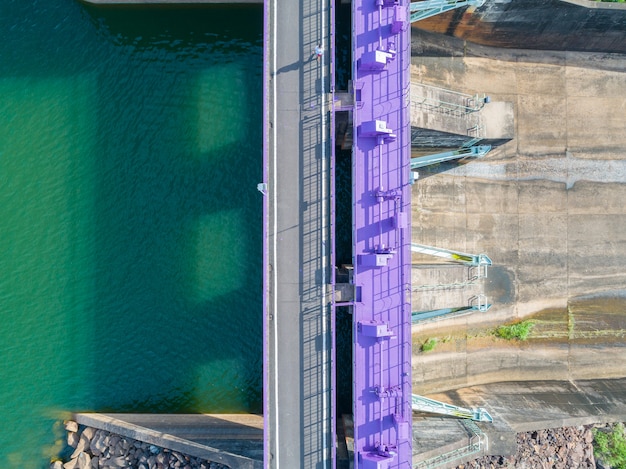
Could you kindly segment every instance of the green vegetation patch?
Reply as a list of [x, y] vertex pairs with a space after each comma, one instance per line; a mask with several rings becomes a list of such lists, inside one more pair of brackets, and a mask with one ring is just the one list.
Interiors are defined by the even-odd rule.
[[429, 338], [422, 344], [421, 349], [422, 352], [427, 352], [432, 351], [435, 347], [438, 341], [436, 338]]
[[614, 469], [626, 469], [626, 432], [623, 423], [617, 423], [610, 432], [603, 429], [593, 429], [594, 440], [593, 442], [595, 458], [601, 460]]
[[515, 324], [499, 326], [495, 331], [495, 335], [501, 338], [508, 340], [516, 339], [519, 340], [526, 340], [534, 325], [534, 322], [527, 320]]

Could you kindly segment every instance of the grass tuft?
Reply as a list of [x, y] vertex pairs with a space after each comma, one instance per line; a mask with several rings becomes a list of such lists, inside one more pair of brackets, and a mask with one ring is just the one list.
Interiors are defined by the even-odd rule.
[[438, 341], [436, 338], [429, 338], [422, 344], [421, 349], [422, 352], [427, 352], [432, 351], [435, 347]]
[[618, 423], [609, 432], [601, 429], [594, 429], [593, 434], [594, 438], [593, 442], [594, 452], [596, 459], [600, 459], [611, 467], [619, 469], [626, 468], [626, 433], [623, 423]]
[[499, 326], [495, 331], [495, 335], [499, 337], [507, 340], [511, 340], [515, 339], [523, 341], [526, 340], [534, 325], [533, 321], [523, 321], [515, 324]]

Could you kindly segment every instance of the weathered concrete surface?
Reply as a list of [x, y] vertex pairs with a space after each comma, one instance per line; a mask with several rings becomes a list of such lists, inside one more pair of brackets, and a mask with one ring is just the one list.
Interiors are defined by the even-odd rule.
[[626, 6], [582, 0], [568, 2], [556, 0], [516, 0], [514, 1], [489, 1], [471, 13], [468, 9], [455, 10], [415, 23], [414, 28], [451, 35], [474, 43], [494, 46], [546, 50], [594, 51], [611, 52], [626, 52]]
[[[470, 407], [480, 406], [497, 415], [499, 420], [507, 425], [513, 432], [523, 432], [541, 429], [582, 425], [603, 422], [618, 422], [626, 420], [626, 378], [609, 380], [579, 380], [568, 382], [552, 380], [523, 382], [511, 382], [495, 383], [459, 389], [429, 396], [434, 398], [453, 402]], [[483, 431], [489, 432], [490, 428], [489, 424], [479, 424]]]
[[[558, 53], [537, 55], [521, 53], [505, 61], [470, 57], [413, 57], [412, 79], [469, 93], [487, 92], [497, 100], [515, 103], [515, 139], [491, 152], [485, 158], [429, 175], [423, 173], [413, 190], [413, 242], [474, 253], [486, 253], [495, 261], [484, 290], [494, 305], [488, 317], [495, 322], [529, 315], [547, 308], [566, 308], [572, 299], [587, 294], [612, 295], [626, 286], [626, 210], [623, 202], [626, 196], [626, 137], [624, 117], [626, 110], [626, 56], [607, 56], [605, 69], [598, 69], [593, 65], [604, 62], [600, 55], [581, 53]], [[420, 295], [413, 295], [414, 309], [420, 309]]]
[[[451, 41], [421, 42], [422, 51], [437, 50], [445, 57], [413, 56], [412, 79], [470, 94], [486, 91], [495, 99], [515, 103], [515, 139], [478, 160], [462, 165], [444, 165], [422, 174], [413, 189], [413, 241], [473, 253], [486, 253], [495, 263], [483, 285], [413, 292], [414, 311], [433, 305], [433, 294], [438, 305], [458, 306], [458, 302], [481, 287], [493, 305], [489, 312], [414, 327], [413, 392], [467, 407], [483, 406], [495, 417], [495, 425], [479, 425], [490, 434], [490, 454], [508, 454], [514, 432], [587, 423], [626, 420], [626, 345], [622, 339], [626, 333], [626, 210], [624, 202], [626, 194], [626, 97], [626, 56], [611, 54], [489, 50], [483, 47], [472, 46], [482, 57], [469, 57], [450, 49]], [[488, 334], [488, 327], [532, 315], [539, 319], [534, 339], [526, 342], [508, 342]], [[437, 278], [429, 268], [413, 269], [414, 285], [453, 282], [452, 267]], [[433, 352], [421, 353], [418, 346], [428, 336], [441, 339]]]
[[[572, 343], [541, 343], [531, 342], [507, 345], [504, 341], [488, 338], [453, 338], [450, 344], [438, 344], [436, 352], [422, 353], [416, 350], [413, 359], [414, 392], [424, 394], [471, 386], [508, 380], [513, 381], [557, 380], [570, 381], [579, 379], [610, 378], [625, 376], [626, 345], [618, 342], [602, 346], [592, 345], [588, 342]], [[444, 337], [446, 335], [433, 332], [434, 337]], [[466, 317], [457, 321], [469, 321]]]
[[[610, 422], [626, 421], [626, 378], [569, 381], [553, 380], [518, 382], [512, 381], [473, 386], [430, 395], [432, 398], [466, 407], [484, 407], [494, 416], [494, 423], [476, 423], [477, 427], [485, 434], [486, 445], [482, 446], [479, 454], [462, 457], [436, 467], [449, 468], [484, 455], [510, 456], [517, 451], [516, 433], [571, 426]], [[420, 462], [452, 450], [468, 447], [470, 435], [467, 428], [454, 419], [416, 416], [414, 420], [414, 435], [416, 452], [414, 462]]]

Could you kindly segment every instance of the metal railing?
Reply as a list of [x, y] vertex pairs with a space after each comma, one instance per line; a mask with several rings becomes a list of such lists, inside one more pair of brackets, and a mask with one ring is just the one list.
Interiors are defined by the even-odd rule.
[[412, 2], [410, 5], [410, 19], [411, 23], [425, 19], [435, 15], [449, 11], [457, 8], [469, 6], [474, 8], [482, 6], [486, 0], [423, 0], [425, 1]]
[[413, 465], [413, 469], [433, 469], [444, 465], [454, 461], [467, 461], [471, 456], [476, 455], [486, 446], [488, 442], [487, 437], [473, 421], [463, 421], [462, 424], [471, 434], [470, 440], [468, 445], [453, 450], [419, 462]]

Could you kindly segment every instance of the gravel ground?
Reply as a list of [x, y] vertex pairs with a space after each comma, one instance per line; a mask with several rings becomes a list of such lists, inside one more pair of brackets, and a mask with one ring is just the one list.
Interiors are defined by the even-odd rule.
[[181, 453], [94, 428], [88, 427], [80, 427], [76, 422], [68, 421], [64, 424], [67, 431], [67, 442], [74, 450], [67, 461], [55, 461], [50, 465], [50, 469], [110, 469], [125, 468], [148, 469], [229, 469], [228, 466], [188, 456]]
[[592, 431], [593, 425], [588, 426], [565, 427], [521, 433], [517, 435], [518, 450], [516, 454], [510, 457], [492, 456], [485, 457], [457, 466], [457, 469], [494, 469], [498, 468], [533, 469], [577, 469], [596, 468], [596, 461], [594, 457], [592, 442], [593, 438]]

